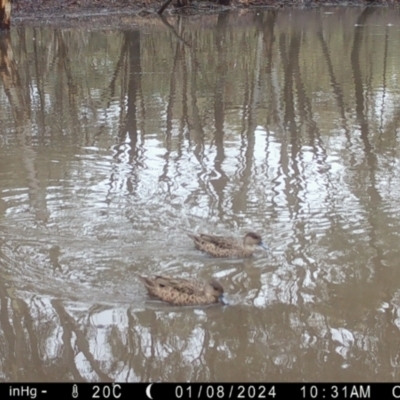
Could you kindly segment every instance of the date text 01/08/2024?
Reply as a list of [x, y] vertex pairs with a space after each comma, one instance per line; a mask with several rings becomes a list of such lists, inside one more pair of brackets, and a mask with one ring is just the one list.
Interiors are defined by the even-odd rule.
[[257, 385], [223, 384], [225, 385], [220, 384], [190, 385], [192, 384], [183, 385], [178, 384], [175, 389], [175, 398], [178, 399], [235, 399], [265, 399], [270, 398], [274, 399], [276, 395], [275, 386], [273, 385], [265, 385], [261, 384]]

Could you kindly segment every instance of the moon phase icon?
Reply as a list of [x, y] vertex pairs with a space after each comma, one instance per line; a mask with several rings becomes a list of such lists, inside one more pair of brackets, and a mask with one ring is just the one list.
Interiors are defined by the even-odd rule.
[[154, 384], [152, 383], [148, 385], [146, 389], [146, 394], [149, 399], [153, 399], [151, 395], [150, 389], [151, 391], [151, 386]]

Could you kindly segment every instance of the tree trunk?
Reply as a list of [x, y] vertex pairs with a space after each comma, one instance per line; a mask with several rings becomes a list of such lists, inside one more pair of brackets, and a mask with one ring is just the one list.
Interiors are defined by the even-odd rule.
[[9, 30], [10, 28], [11, 7], [11, 0], [0, 0], [0, 31], [3, 30]]

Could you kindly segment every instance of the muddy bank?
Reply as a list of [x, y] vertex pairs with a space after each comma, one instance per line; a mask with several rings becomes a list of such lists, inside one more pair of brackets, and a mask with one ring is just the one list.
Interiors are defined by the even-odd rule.
[[[144, 16], [154, 14], [160, 7], [164, 0], [49, 0], [14, 0], [12, 7], [12, 19], [16, 21], [25, 20], [33, 20], [51, 22], [47, 19], [80, 19], [109, 17], [115, 15], [140, 15]], [[376, 1], [360, 0], [345, 1], [339, 0], [320, 1], [314, 0], [232, 0], [229, 6], [216, 4], [216, 2], [200, 1], [186, 1], [188, 5], [180, 8], [177, 4], [183, 4], [185, 0], [173, 0], [164, 13], [167, 15], [173, 13], [192, 13], [215, 12], [232, 8], [275, 7], [305, 7], [340, 6], [388, 5], [399, 4], [399, 0], [380, 0]]]

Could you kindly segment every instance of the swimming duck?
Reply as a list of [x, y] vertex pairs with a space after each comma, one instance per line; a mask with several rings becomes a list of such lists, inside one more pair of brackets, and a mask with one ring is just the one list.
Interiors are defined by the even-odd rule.
[[227, 303], [223, 296], [224, 292], [223, 288], [219, 282], [214, 279], [207, 283], [202, 281], [179, 278], [175, 278], [159, 275], [151, 278], [149, 277], [137, 276], [144, 284], [149, 294], [159, 299], [174, 305], [206, 305], [220, 302], [226, 305]]
[[249, 232], [244, 237], [242, 242], [232, 237], [226, 237], [204, 234], [197, 235], [187, 234], [194, 242], [196, 248], [213, 256], [214, 257], [233, 257], [242, 258], [251, 256], [255, 251], [258, 246], [268, 250], [268, 246], [263, 242], [261, 237], [259, 234], [253, 232]]

